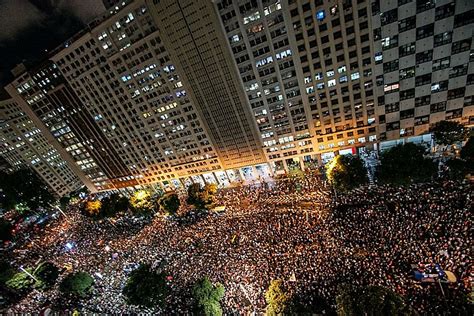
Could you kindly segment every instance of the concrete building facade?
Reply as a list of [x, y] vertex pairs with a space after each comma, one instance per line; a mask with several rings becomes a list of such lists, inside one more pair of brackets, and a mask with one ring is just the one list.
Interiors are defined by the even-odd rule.
[[0, 100], [0, 154], [10, 166], [7, 170], [12, 171], [22, 168], [29, 168], [35, 171], [39, 176], [50, 188], [53, 193], [58, 196], [63, 196], [82, 187], [83, 183], [73, 171], [55, 148], [42, 133], [41, 131], [25, 113], [21, 111], [17, 103], [12, 99]]

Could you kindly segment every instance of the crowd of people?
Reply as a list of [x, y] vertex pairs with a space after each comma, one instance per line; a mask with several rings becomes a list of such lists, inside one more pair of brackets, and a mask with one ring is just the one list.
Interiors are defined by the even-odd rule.
[[[289, 178], [271, 182], [219, 190], [216, 204], [225, 206], [225, 212], [200, 215], [182, 215], [186, 220], [167, 219], [159, 216], [149, 220], [127, 216], [114, 220], [95, 221], [82, 215], [73, 206], [61, 222], [49, 228], [12, 254], [16, 264], [31, 265], [39, 261], [50, 261], [71, 271], [87, 271], [96, 279], [93, 296], [83, 300], [69, 300], [62, 297], [56, 288], [43, 292], [34, 291], [10, 308], [10, 312], [18, 313], [33, 312], [47, 306], [55, 310], [68, 310], [77, 309], [82, 312], [113, 313], [149, 313], [184, 314], [192, 308], [191, 289], [195, 281], [207, 275], [211, 281], [222, 283], [226, 290], [222, 304], [225, 314], [237, 315], [264, 312], [266, 304], [264, 294], [271, 280], [281, 279], [292, 297], [310, 310], [329, 313], [335, 309], [335, 300], [340, 285], [344, 283], [356, 285], [383, 285], [402, 295], [410, 306], [421, 313], [437, 314], [451, 310], [453, 302], [459, 302], [471, 289], [472, 276], [470, 247], [473, 243], [471, 229], [472, 188], [467, 184], [448, 181], [412, 185], [408, 187], [373, 186], [365, 187], [343, 194], [334, 195], [325, 180], [316, 174], [300, 178]], [[166, 273], [171, 292], [164, 308], [146, 309], [126, 304], [122, 291], [129, 271], [139, 263], [149, 263]], [[450, 286], [433, 284], [426, 285], [414, 280], [410, 273], [411, 264], [426, 264], [435, 263], [455, 274], [459, 280]]]

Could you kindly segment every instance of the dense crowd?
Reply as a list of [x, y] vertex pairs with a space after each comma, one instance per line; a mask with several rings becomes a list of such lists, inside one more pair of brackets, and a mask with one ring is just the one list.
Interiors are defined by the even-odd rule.
[[[180, 220], [156, 217], [152, 220], [139, 219], [127, 216], [114, 220], [95, 221], [81, 215], [73, 207], [69, 212], [69, 217], [36, 237], [23, 249], [19, 249], [13, 254], [17, 264], [30, 265], [40, 260], [49, 260], [72, 271], [82, 270], [91, 273], [96, 279], [95, 291], [89, 300], [65, 301], [55, 288], [44, 293], [35, 291], [10, 308], [10, 312], [33, 312], [50, 305], [54, 309], [104, 313], [152, 313], [183, 314], [190, 309], [190, 289], [195, 281], [204, 276], [225, 286], [226, 292], [222, 304], [226, 314], [242, 314], [253, 311], [262, 312], [266, 306], [264, 294], [272, 279], [282, 279], [292, 295], [303, 305], [328, 312], [334, 309], [338, 286], [343, 283], [359, 285], [383, 285], [403, 295], [412, 307], [421, 312], [438, 314], [451, 309], [451, 304], [469, 292], [472, 276], [470, 248], [472, 244], [471, 223], [472, 193], [469, 185], [455, 182], [445, 182], [413, 185], [403, 188], [384, 186], [364, 187], [345, 194], [334, 195], [324, 180], [315, 174], [298, 179], [290, 179], [220, 190], [217, 197], [218, 205], [225, 205], [225, 212], [199, 215], [187, 214]], [[164, 310], [146, 310], [127, 305], [121, 293], [131, 267], [140, 262], [150, 263], [166, 272], [172, 292]], [[444, 286], [444, 295], [437, 284], [423, 285], [411, 277], [411, 264], [438, 263], [458, 277], [458, 282], [450, 286]], [[64, 248], [68, 241], [75, 246], [71, 249]]]

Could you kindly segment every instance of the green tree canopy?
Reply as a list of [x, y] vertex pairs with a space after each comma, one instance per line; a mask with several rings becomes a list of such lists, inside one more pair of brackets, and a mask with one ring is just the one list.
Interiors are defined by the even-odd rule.
[[213, 204], [215, 199], [215, 195], [217, 192], [217, 185], [212, 183], [211, 184], [207, 184], [203, 187], [198, 183], [194, 183], [188, 187], [188, 194], [187, 203], [193, 205], [197, 208], [201, 209], [204, 208], [209, 207]]
[[168, 287], [166, 283], [166, 276], [162, 273], [153, 270], [149, 264], [141, 264], [136, 270], [132, 271], [123, 290], [123, 294], [125, 295], [128, 304], [148, 307], [150, 308], [156, 306], [163, 306], [168, 293]]
[[348, 285], [341, 287], [339, 294], [336, 298], [337, 308], [337, 314], [340, 316], [348, 316], [365, 315], [369, 316], [388, 315], [407, 315], [407, 308], [401, 296], [386, 288], [378, 286], [359, 287], [347, 286]]
[[12, 278], [15, 273], [15, 271], [11, 266], [6, 260], [0, 260], [0, 286], [3, 286], [8, 280]]
[[35, 288], [40, 288], [45, 289], [49, 288], [54, 285], [60, 273], [59, 268], [50, 262], [41, 262], [34, 271], [33, 274], [38, 280], [35, 285]]
[[218, 283], [214, 286], [207, 277], [205, 277], [197, 281], [193, 288], [193, 296], [196, 303], [195, 307], [195, 311], [197, 315], [215, 316], [219, 316], [223, 314], [220, 302], [224, 296], [225, 292], [224, 285]]
[[0, 172], [0, 179], [3, 179], [0, 183], [0, 190], [4, 192], [0, 196], [0, 204], [6, 209], [13, 209], [17, 205], [23, 203], [29, 207], [27, 208], [34, 210], [40, 207], [45, 207], [56, 200], [47, 186], [34, 172], [28, 169], [22, 169], [10, 174]]
[[78, 297], [85, 297], [90, 294], [94, 283], [94, 281], [91, 275], [85, 272], [77, 272], [75, 273], [71, 273], [66, 276], [62, 281], [59, 287], [60, 291], [64, 294], [73, 296]]
[[129, 206], [129, 201], [127, 198], [116, 193], [114, 193], [109, 196], [105, 197], [101, 200], [101, 208], [100, 212], [101, 216], [108, 217], [113, 217], [117, 215], [118, 213], [127, 211], [130, 205]]
[[0, 218], [0, 241], [7, 241], [11, 240], [12, 236], [12, 225], [10, 222], [3, 218]]
[[424, 156], [426, 150], [423, 146], [412, 143], [408, 143], [404, 144], [400, 144], [385, 151], [381, 154], [381, 164], [378, 169], [378, 179], [383, 182], [397, 184], [408, 184], [413, 181], [416, 182], [421, 182], [429, 180], [435, 175], [437, 169], [435, 164], [432, 159]]
[[24, 293], [25, 292], [30, 291], [33, 286], [35, 282], [35, 280], [27, 273], [32, 274], [32, 269], [26, 268], [28, 269], [24, 269], [29, 273], [22, 272], [18, 272], [13, 275], [10, 279], [5, 282], [5, 285], [9, 288], [18, 292]]
[[327, 169], [326, 174], [329, 181], [334, 185], [337, 190], [346, 191], [367, 183], [367, 171], [365, 167], [361, 158], [356, 156], [350, 155], [338, 155], [327, 165]]
[[156, 210], [155, 205], [156, 201], [153, 197], [150, 191], [146, 190], [139, 190], [134, 193], [130, 198], [129, 202], [131, 207], [135, 213], [147, 216], [152, 214]]
[[466, 139], [468, 135], [468, 131], [462, 124], [455, 121], [448, 121], [444, 120], [436, 123], [430, 128], [430, 132], [432, 132], [435, 143], [439, 145], [450, 145], [462, 141]]
[[270, 316], [283, 315], [287, 312], [288, 307], [290, 299], [289, 295], [285, 291], [283, 287], [283, 280], [272, 280], [268, 289], [265, 294], [265, 298], [267, 303], [266, 315]]
[[170, 194], [165, 194], [159, 201], [160, 207], [165, 211], [170, 213], [171, 214], [176, 214], [180, 206], [180, 201], [179, 196], [175, 193], [168, 193]]

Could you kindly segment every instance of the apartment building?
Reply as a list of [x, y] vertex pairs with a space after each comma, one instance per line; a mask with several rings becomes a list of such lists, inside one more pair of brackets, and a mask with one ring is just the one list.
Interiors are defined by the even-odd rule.
[[363, 147], [377, 140], [376, 136], [373, 73], [374, 69], [370, 15], [370, 3], [366, 1], [323, 1], [295, 0], [284, 1], [274, 0], [267, 1], [224, 0], [215, 2], [225, 32], [250, 103], [252, 113], [260, 132], [267, 158], [277, 171], [294, 167], [303, 167], [314, 159], [327, 160], [334, 156], [334, 152], [356, 152], [356, 147]]
[[163, 39], [163, 43], [171, 58], [176, 64], [177, 69], [183, 74], [183, 79], [191, 88], [189, 93], [208, 131], [224, 169], [244, 168], [244, 175], [253, 174], [265, 177], [269, 172], [262, 149], [262, 142], [258, 133], [253, 119], [249, 110], [250, 106], [242, 86], [241, 81], [224, 35], [220, 30], [220, 23], [211, 1], [171, 1], [149, 1], [148, 3]]
[[65, 161], [40, 130], [26, 114], [22, 112], [17, 103], [12, 99], [0, 100], [0, 155], [8, 164], [11, 171], [25, 167], [34, 170], [50, 188], [53, 193], [58, 196], [62, 196], [80, 188], [83, 186], [82, 182]]
[[432, 123], [444, 119], [455, 119], [471, 125], [473, 118], [472, 19], [473, 5], [470, 1], [378, 0], [205, 0], [138, 0], [117, 2], [107, 12], [50, 54], [50, 58], [33, 69], [15, 71], [15, 80], [6, 88], [25, 114], [42, 130], [60, 145], [56, 150], [80, 171], [76, 173], [86, 185], [96, 191], [143, 185], [180, 186], [195, 182], [215, 182], [223, 184], [314, 166], [316, 162], [327, 161], [337, 154], [358, 153], [376, 148], [383, 142], [424, 134]]
[[162, 43], [162, 38], [144, 0], [120, 4], [120, 9], [113, 12], [81, 35], [74, 38], [50, 57], [76, 94], [84, 109], [86, 109], [130, 173], [131, 177], [140, 185], [159, 183], [176, 186], [182, 185], [181, 178], [186, 184], [192, 181], [225, 182], [235, 175], [232, 171], [229, 175], [223, 171], [220, 159], [211, 141], [200, 115], [197, 112], [195, 104], [189, 95], [190, 87], [182, 80], [181, 73], [176, 67]]
[[474, 15], [474, 2], [466, 0], [444, 0], [439, 1], [421, 0], [412, 1], [402, 0], [374, 1], [372, 6], [374, 43], [376, 64], [375, 72], [378, 100], [377, 112], [380, 136], [380, 140], [390, 140], [427, 133], [432, 124], [441, 120], [456, 120], [466, 124], [474, 124], [474, 50], [472, 46]]

